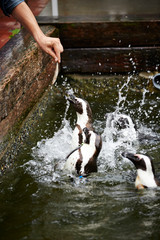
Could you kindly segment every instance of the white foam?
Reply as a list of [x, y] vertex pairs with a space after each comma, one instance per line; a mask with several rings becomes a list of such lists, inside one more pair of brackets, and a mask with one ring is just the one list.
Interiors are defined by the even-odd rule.
[[[107, 164], [110, 168], [114, 168], [118, 165], [116, 153], [119, 152], [119, 153], [126, 149], [131, 151], [135, 151], [136, 150], [138, 146], [138, 142], [137, 135], [132, 119], [128, 116], [124, 114], [110, 113], [107, 116], [106, 122], [106, 126], [102, 135], [103, 142], [102, 149], [100, 154], [101, 162], [102, 170], [105, 164]], [[121, 118], [124, 118], [128, 120], [128, 124], [126, 128], [122, 129], [117, 128], [116, 122]]]
[[[125, 82], [119, 91], [119, 97], [117, 103], [115, 107], [115, 111], [107, 114], [106, 122], [104, 127], [104, 120], [100, 121], [96, 121], [96, 131], [101, 129], [103, 142], [102, 149], [98, 158], [98, 172], [105, 172], [109, 168], [113, 169], [120, 168], [124, 164], [128, 164], [129, 161], [125, 159], [120, 157], [122, 152], [125, 151], [137, 152], [139, 147], [139, 143], [136, 130], [133, 122], [131, 116], [124, 114], [123, 111], [125, 104], [127, 100], [128, 90], [128, 85], [130, 81], [130, 77], [128, 77], [127, 82]], [[36, 146], [32, 150], [32, 157], [34, 158], [27, 163], [26, 162], [25, 167], [28, 172], [35, 177], [37, 181], [46, 182], [54, 182], [61, 177], [61, 171], [64, 165], [66, 156], [68, 155], [71, 149], [72, 132], [73, 132], [69, 122], [66, 118], [69, 106], [69, 103], [67, 103], [61, 128], [56, 132], [52, 138], [44, 139], [38, 142]], [[146, 109], [142, 109], [145, 104], [145, 99], [147, 91], [144, 91], [140, 105], [139, 114], [141, 110], [144, 114]], [[120, 118], [127, 119], [128, 124], [125, 128], [117, 126], [117, 122], [118, 122]], [[153, 135], [153, 132], [143, 126], [140, 128], [140, 132], [147, 132]], [[71, 88], [70, 92], [73, 93], [73, 91]]]
[[63, 125], [64, 123], [63, 127], [56, 132], [53, 137], [48, 139], [44, 139], [38, 142], [36, 146], [32, 149], [32, 153], [33, 159], [26, 163], [25, 166], [26, 170], [30, 172], [30, 174], [35, 176], [38, 180], [38, 181], [45, 182], [51, 182], [56, 180], [59, 175], [58, 172], [62, 169], [65, 162], [66, 157], [70, 151], [71, 146], [72, 130], [69, 121], [65, 120], [64, 119]]

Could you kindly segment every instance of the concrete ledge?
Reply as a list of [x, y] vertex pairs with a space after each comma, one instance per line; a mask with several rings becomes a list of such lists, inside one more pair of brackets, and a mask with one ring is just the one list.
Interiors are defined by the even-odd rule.
[[[41, 97], [45, 90], [49, 85], [52, 81], [55, 69], [55, 64], [51, 57], [47, 54], [41, 51], [35, 42], [29, 34], [23, 29], [23, 30], [6, 44], [4, 48], [1, 49], [0, 54], [0, 140], [1, 144], [0, 149], [0, 160], [5, 153], [7, 149], [8, 144], [12, 141], [13, 135], [17, 134], [23, 121], [39, 98]], [[54, 26], [42, 26], [42, 30], [46, 35], [51, 36], [57, 36], [57, 32]]]

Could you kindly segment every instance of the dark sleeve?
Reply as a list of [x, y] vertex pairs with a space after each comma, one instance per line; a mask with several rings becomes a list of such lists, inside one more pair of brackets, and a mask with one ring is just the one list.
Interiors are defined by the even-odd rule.
[[9, 16], [12, 12], [14, 8], [22, 2], [24, 2], [24, 0], [0, 0], [0, 6], [5, 15]]

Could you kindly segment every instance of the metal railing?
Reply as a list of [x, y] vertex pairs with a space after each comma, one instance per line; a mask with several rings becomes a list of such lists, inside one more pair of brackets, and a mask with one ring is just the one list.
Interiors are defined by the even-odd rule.
[[58, 18], [59, 13], [58, 10], [58, 0], [51, 0], [52, 5], [51, 3], [52, 7], [52, 15], [53, 17]]

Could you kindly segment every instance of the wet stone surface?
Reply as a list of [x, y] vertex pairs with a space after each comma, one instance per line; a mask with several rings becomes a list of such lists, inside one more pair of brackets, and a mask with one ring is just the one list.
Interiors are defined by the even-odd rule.
[[[1, 143], [0, 152], [0, 157], [1, 159], [7, 149], [7, 145], [10, 145], [20, 128], [23, 121], [30, 111], [34, 105], [42, 95], [46, 89], [52, 81], [54, 73], [55, 68], [55, 64], [49, 55], [42, 52], [37, 46], [37, 45], [26, 31], [24, 30], [8, 42], [1, 52], [0, 55], [0, 110], [0, 139]], [[46, 26], [41, 28], [45, 34], [49, 36], [54, 34], [55, 27], [51, 26]]]

